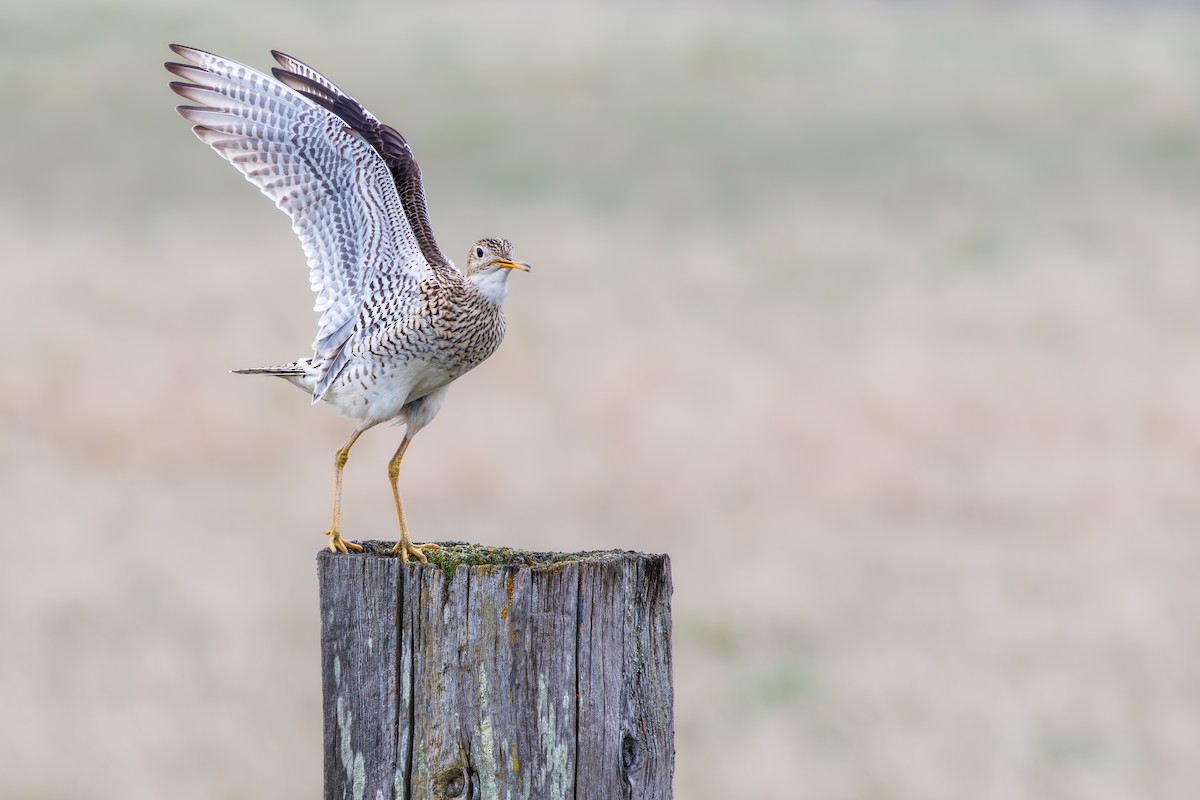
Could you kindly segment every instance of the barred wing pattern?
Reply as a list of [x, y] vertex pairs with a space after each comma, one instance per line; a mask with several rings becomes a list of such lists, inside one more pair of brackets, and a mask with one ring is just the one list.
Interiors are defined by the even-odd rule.
[[283, 69], [273, 69], [272, 74], [286, 85], [336, 114], [361, 135], [381, 154], [391, 171], [400, 194], [404, 211], [427, 261], [436, 267], [453, 267], [452, 262], [443, 254], [435, 240], [429, 220], [419, 167], [409, 145], [400, 133], [391, 127], [382, 123], [360, 104], [323, 75], [300, 60], [273, 49], [272, 54]]
[[345, 366], [347, 350], [369, 292], [387, 291], [400, 318], [414, 313], [421, 304], [420, 282], [430, 277], [432, 270], [404, 210], [391, 169], [374, 146], [333, 112], [287, 86], [247, 66], [198, 49], [171, 44], [172, 50], [192, 64], [167, 63], [167, 69], [187, 82], [172, 82], [171, 89], [196, 104], [177, 107], [180, 114], [193, 123], [196, 135], [228, 161], [287, 214], [307, 256], [311, 286], [317, 295], [315, 309], [321, 316], [314, 346], [314, 365], [323, 371], [312, 396], [316, 403]]

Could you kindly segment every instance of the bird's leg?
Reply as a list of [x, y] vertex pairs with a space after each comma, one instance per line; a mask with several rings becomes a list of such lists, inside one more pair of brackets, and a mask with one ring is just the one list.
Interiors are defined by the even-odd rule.
[[401, 461], [412, 439], [411, 434], [407, 431], [395, 454], [389, 463], [388, 473], [393, 493], [398, 516], [400, 532], [400, 538], [392, 551], [393, 555], [398, 553], [404, 562], [411, 556], [426, 564], [425, 550], [438, 549], [438, 544], [429, 544], [413, 545], [408, 532], [401, 499], [398, 487], [398, 474]]
[[342, 447], [336, 452], [334, 461], [335, 467], [335, 488], [332, 523], [330, 528], [326, 533], [330, 538], [328, 546], [331, 552], [339, 552], [346, 554], [350, 548], [360, 552], [364, 549], [360, 545], [344, 540], [340, 534], [340, 510], [341, 504], [343, 471], [348, 458], [349, 451], [357, 439], [366, 428], [357, 427]]

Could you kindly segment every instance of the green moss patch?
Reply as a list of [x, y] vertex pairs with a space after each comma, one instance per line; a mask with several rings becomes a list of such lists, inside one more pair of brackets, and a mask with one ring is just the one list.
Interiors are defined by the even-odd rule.
[[[622, 550], [604, 550], [569, 553], [531, 551], [512, 547], [483, 545], [457, 541], [438, 542], [439, 549], [425, 552], [429, 562], [441, 569], [447, 578], [451, 578], [459, 565], [476, 566], [491, 565], [495, 566], [518, 565], [545, 567], [573, 562], [617, 558], [629, 552]], [[356, 542], [364, 547], [363, 556], [395, 558], [392, 552], [395, 541], [368, 540]]]

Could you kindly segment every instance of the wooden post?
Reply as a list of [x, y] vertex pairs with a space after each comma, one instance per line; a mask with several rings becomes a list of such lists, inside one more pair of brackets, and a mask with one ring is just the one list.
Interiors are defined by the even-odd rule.
[[540, 800], [671, 799], [673, 736], [669, 557], [625, 552], [553, 554], [445, 543], [426, 566], [389, 557], [392, 543], [366, 542], [364, 554], [336, 555], [323, 551], [318, 558], [321, 606], [326, 800], [498, 800], [502, 798]]

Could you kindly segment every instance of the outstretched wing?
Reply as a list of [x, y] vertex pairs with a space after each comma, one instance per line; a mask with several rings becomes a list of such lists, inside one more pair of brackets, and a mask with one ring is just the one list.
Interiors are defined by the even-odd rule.
[[452, 263], [439, 248], [430, 225], [419, 167], [409, 145], [400, 133], [390, 126], [383, 124], [360, 104], [323, 75], [303, 62], [279, 51], [273, 49], [271, 53], [284, 69], [274, 68], [271, 73], [283, 83], [334, 113], [370, 143], [383, 158], [394, 178], [406, 217], [416, 236], [424, 256], [430, 264], [453, 268]]
[[420, 306], [420, 282], [430, 277], [433, 270], [403, 208], [395, 180], [384, 157], [363, 134], [320, 103], [247, 66], [197, 49], [172, 44], [170, 48], [191, 64], [168, 63], [165, 68], [186, 82], [171, 82], [172, 90], [196, 104], [177, 107], [180, 114], [194, 124], [194, 133], [241, 172], [290, 217], [308, 260], [311, 286], [317, 295], [315, 309], [321, 315], [314, 350], [323, 373], [314, 390], [315, 403], [345, 366], [346, 348], [369, 294], [386, 281], [395, 312], [406, 317]]

